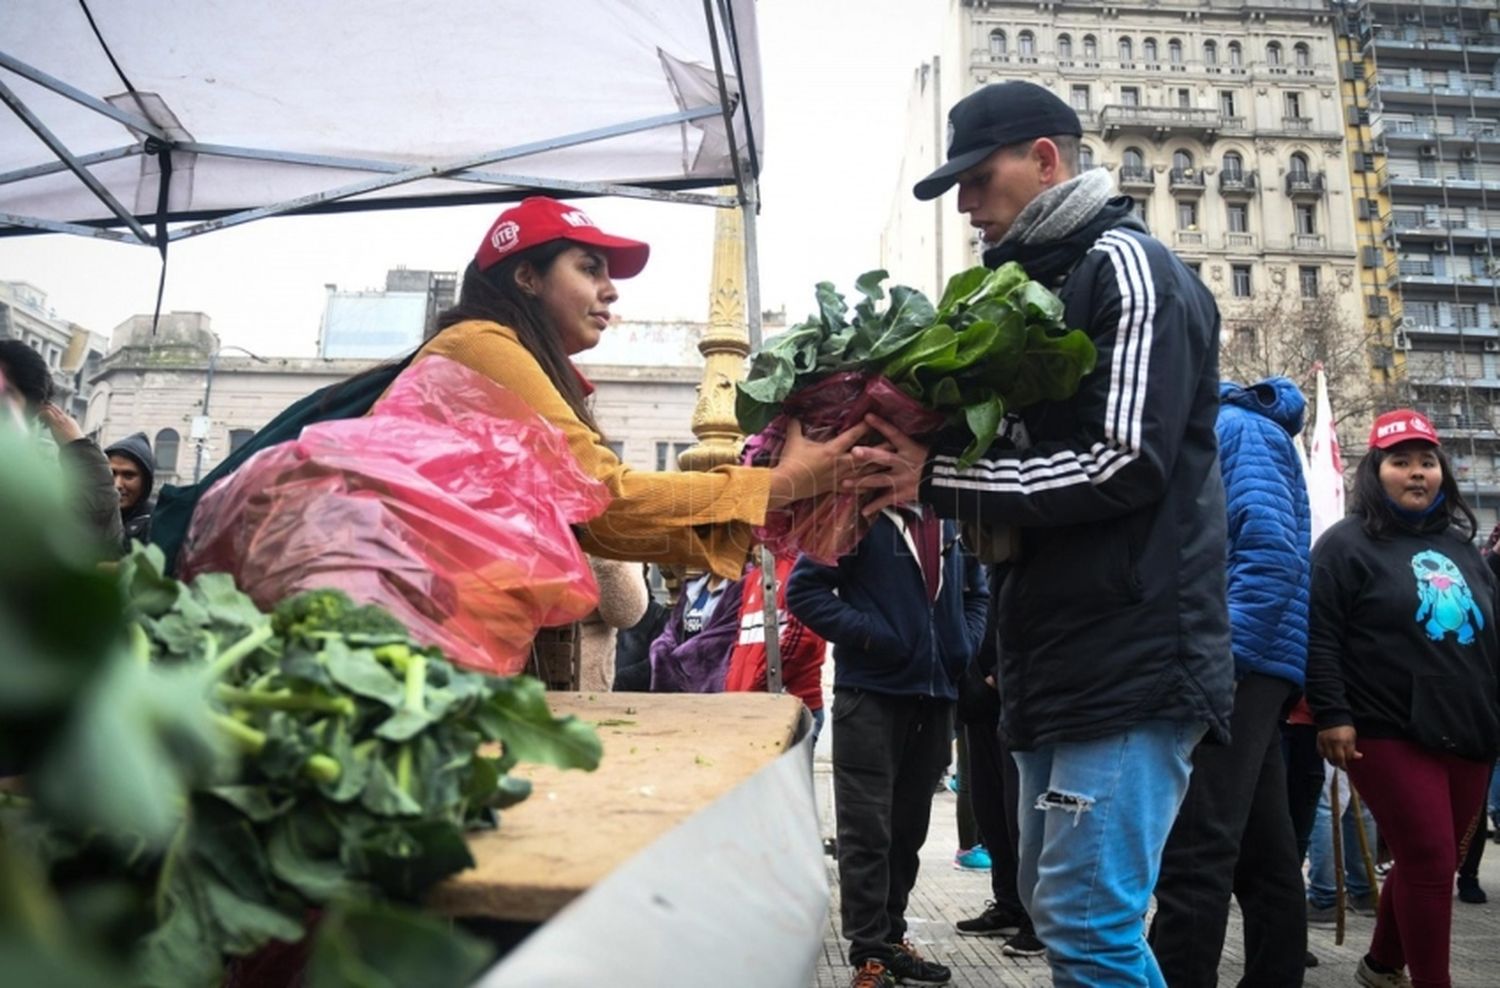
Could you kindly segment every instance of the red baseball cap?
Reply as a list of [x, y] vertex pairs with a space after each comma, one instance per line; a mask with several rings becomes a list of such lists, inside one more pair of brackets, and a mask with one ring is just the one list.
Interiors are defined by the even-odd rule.
[[538, 196], [527, 198], [501, 213], [486, 234], [475, 255], [475, 262], [480, 270], [485, 270], [519, 252], [556, 239], [564, 239], [599, 248], [606, 257], [611, 278], [631, 278], [643, 269], [649, 256], [649, 245], [643, 242], [609, 235], [601, 231], [583, 211], [548, 197]]
[[1373, 423], [1369, 439], [1369, 447], [1387, 449], [1407, 441], [1422, 441], [1440, 446], [1439, 437], [1429, 420], [1420, 413], [1410, 409], [1399, 409], [1382, 414]]

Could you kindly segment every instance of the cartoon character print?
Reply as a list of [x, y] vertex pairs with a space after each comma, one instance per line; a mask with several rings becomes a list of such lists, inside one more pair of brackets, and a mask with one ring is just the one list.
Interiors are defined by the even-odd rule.
[[1413, 555], [1411, 563], [1417, 584], [1419, 606], [1414, 619], [1420, 623], [1425, 621], [1424, 630], [1431, 640], [1440, 641], [1450, 632], [1455, 632], [1459, 644], [1467, 645], [1475, 640], [1476, 631], [1484, 629], [1484, 619], [1460, 570], [1449, 558], [1435, 551], [1427, 550]]

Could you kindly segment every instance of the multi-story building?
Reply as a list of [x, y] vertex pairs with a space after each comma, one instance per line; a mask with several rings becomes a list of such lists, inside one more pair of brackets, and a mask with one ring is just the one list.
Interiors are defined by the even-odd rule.
[[455, 273], [402, 268], [388, 270], [384, 290], [353, 291], [339, 290], [336, 285], [325, 285], [328, 295], [319, 335], [319, 355], [326, 359], [386, 359], [411, 350], [435, 331], [437, 315], [454, 304], [457, 280]]
[[910, 198], [911, 181], [944, 160], [943, 121], [948, 106], [982, 84], [1022, 78], [1048, 87], [1073, 105], [1083, 121], [1082, 164], [1109, 168], [1147, 226], [1202, 276], [1220, 301], [1225, 372], [1249, 376], [1280, 372], [1305, 381], [1322, 352], [1341, 349], [1367, 382], [1369, 358], [1356, 276], [1356, 245], [1335, 44], [1327, 0], [1164, 0], [1148, 5], [1105, 5], [1068, 0], [1039, 4], [1017, 0], [953, 0], [949, 38], [938, 55], [916, 72], [909, 106], [906, 158], [883, 244], [884, 262], [895, 278], [932, 291], [959, 269], [978, 262], [978, 246], [948, 194], [936, 206]]
[[1354, 0], [1337, 7], [1342, 82], [1349, 107], [1351, 163], [1359, 224], [1361, 289], [1367, 310], [1391, 348], [1393, 375], [1408, 401], [1430, 415], [1447, 441], [1461, 484], [1488, 527], [1500, 505], [1500, 236], [1500, 8], [1491, 0]]
[[46, 292], [26, 282], [0, 281], [0, 339], [14, 339], [24, 342], [42, 356], [52, 373], [56, 404], [82, 422], [89, 391], [87, 380], [104, 354], [103, 339], [78, 325], [59, 318], [49, 309]]

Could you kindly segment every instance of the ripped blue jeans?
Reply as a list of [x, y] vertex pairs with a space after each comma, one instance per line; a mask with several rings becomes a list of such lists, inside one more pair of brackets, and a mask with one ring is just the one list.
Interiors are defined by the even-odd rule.
[[1205, 724], [1148, 720], [1116, 735], [1083, 742], [1056, 743], [1013, 754], [1020, 772], [1018, 889], [1047, 952], [1055, 988], [1126, 988], [1134, 986], [1166, 987], [1145, 937], [1145, 918], [1159, 871], [1163, 849], [1188, 785], [1193, 749], [1206, 732]]

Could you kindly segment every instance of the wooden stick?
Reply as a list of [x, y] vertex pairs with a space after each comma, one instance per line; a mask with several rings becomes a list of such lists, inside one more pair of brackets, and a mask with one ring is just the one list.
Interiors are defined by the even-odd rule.
[[1377, 913], [1381, 893], [1370, 841], [1364, 827], [1361, 801], [1351, 779], [1350, 790], [1350, 810], [1355, 819], [1357, 839], [1367, 877], [1368, 884], [1373, 896]]
[[1345, 930], [1346, 890], [1343, 857], [1341, 817], [1338, 783], [1339, 770], [1334, 768], [1330, 780], [1329, 792], [1331, 813], [1333, 861], [1336, 891], [1335, 908], [1335, 943], [1340, 946], [1344, 943]]

